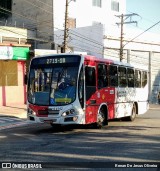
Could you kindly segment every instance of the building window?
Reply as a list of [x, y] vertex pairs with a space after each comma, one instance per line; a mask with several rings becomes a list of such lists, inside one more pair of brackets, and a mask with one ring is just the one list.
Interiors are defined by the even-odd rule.
[[8, 12], [12, 10], [12, 0], [0, 0], [0, 18], [6, 18], [10, 17], [11, 13], [12, 12]]
[[101, 0], [92, 0], [92, 5], [97, 7], [101, 7], [102, 5], [102, 4]]
[[111, 3], [111, 10], [114, 11], [119, 12], [119, 2], [118, 2], [114, 0], [112, 0]]

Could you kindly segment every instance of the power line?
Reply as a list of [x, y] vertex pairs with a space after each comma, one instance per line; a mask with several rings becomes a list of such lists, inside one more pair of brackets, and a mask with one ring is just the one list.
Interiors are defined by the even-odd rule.
[[[0, 27], [0, 30], [11, 31], [9, 32], [16, 33], [17, 34], [25, 37], [27, 35], [21, 34], [18, 32], [18, 33], [10, 29], [7, 29]], [[43, 39], [37, 38], [32, 37], [28, 36], [29, 39], [40, 41], [42, 42], [46, 42], [47, 44], [47, 41]]]
[[137, 35], [137, 36], [133, 38], [124, 45], [123, 44], [123, 49], [124, 47], [125, 46], [131, 42], [135, 39], [139, 37], [143, 34], [148, 31], [152, 28], [159, 24], [160, 22], [159, 20], [158, 22], [153, 25], [141, 33]]
[[[91, 39], [73, 30], [71, 30], [72, 32], [69, 32], [70, 34], [75, 35], [80, 38], [84, 39], [85, 40], [92, 42], [100, 46], [103, 46], [103, 44], [99, 42], [97, 42], [96, 40], [93, 39]], [[77, 34], [74, 34], [74, 33], [77, 33]], [[73, 33], [72, 32], [73, 32]]]
[[[75, 31], [71, 30], [72, 32], [76, 32], [74, 33], [70, 33], [72, 34], [83, 39], [95, 44], [102, 46], [103, 46], [103, 44], [99, 44], [101, 43], [94, 41], [96, 40], [90, 39], [88, 38], [83, 35], [78, 33]], [[34, 20], [30, 18], [25, 16], [18, 13], [13, 12], [4, 8], [0, 7], [0, 9], [2, 9], [8, 12], [13, 13], [14, 13], [14, 14], [27, 19], [36, 23], [37, 25], [37, 21]], [[65, 31], [56, 27], [53, 28], [63, 31]], [[44, 32], [43, 30], [43, 33], [50, 34], [48, 32]], [[37, 29], [36, 30], [39, 32], [42, 32]], [[50, 27], [51, 28], [50, 26], [47, 25], [45, 25], [49, 27], [46, 28]], [[50, 21], [45, 21], [47, 23]], [[35, 27], [34, 28], [35, 30]], [[78, 34], [75, 34], [76, 33]], [[80, 35], [82, 36], [79, 36]]]
[[51, 8], [53, 7], [49, 5], [48, 4], [41, 1], [42, 0], [36, 0], [46, 6], [47, 6]]
[[[124, 48], [123, 43], [124, 39], [123, 34], [124, 36], [123, 29], [123, 25], [126, 24], [136, 23], [137, 25], [137, 21], [132, 21], [132, 16], [136, 16], [134, 15], [138, 16], [138, 14], [133, 13], [131, 14], [126, 14], [116, 15], [117, 18], [118, 16], [121, 20], [121, 22], [116, 24], [120, 25], [119, 24], [121, 25], [121, 29], [120, 44], [120, 61], [124, 60], [123, 59], [123, 46]], [[130, 19], [130, 21], [129, 22], [125, 22], [129, 17]]]
[[26, 0], [22, 0], [25, 1], [27, 3], [31, 4], [33, 6], [37, 7], [42, 10], [46, 12], [46, 13], [53, 14], [53, 13], [48, 11], [43, 8], [38, 6], [33, 3]]
[[[86, 41], [85, 36], [82, 35], [82, 36], [79, 36], [79, 33], [75, 34], [75, 36], [77, 36], [77, 37], [81, 37], [82, 39], [85, 39]], [[89, 37], [88, 40], [89, 42], [93, 42], [93, 43], [98, 44], [97, 42], [92, 39], [89, 40]], [[57, 29], [61, 30], [61, 29], [58, 28]], [[48, 23], [49, 21], [45, 22]], [[21, 16], [26, 17], [22, 15]], [[44, 32], [44, 33], [47, 33], [47, 32]], [[104, 46], [101, 44], [101, 46]], [[35, 22], [34, 20], [32, 20], [33, 21]], [[31, 20], [30, 18], [29, 20]], [[90, 40], [93, 40], [93, 41]], [[86, 42], [85, 43], [87, 44]], [[62, 30], [62, 31], [64, 31]], [[82, 36], [84, 36], [82, 37]], [[19, 14], [20, 15], [20, 14]], [[37, 23], [37, 22], [36, 22]], [[75, 32], [75, 31], [74, 31]], [[77, 34], [78, 34], [78, 35]], [[81, 35], [81, 34], [80, 34]], [[41, 40], [42, 40], [42, 39]], [[77, 39], [78, 40], [78, 39]], [[100, 45], [100, 44], [99, 44]], [[94, 52], [94, 51], [93, 51]], [[114, 56], [115, 57], [115, 56]], [[116, 57], [117, 58], [117, 57]]]

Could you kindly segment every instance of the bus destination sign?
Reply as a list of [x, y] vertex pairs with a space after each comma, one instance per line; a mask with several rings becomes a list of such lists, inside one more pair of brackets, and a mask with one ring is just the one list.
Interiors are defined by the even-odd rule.
[[59, 64], [74, 63], [79, 63], [80, 61], [80, 56], [76, 55], [78, 56], [74, 55], [75, 56], [69, 56], [65, 55], [67, 56], [60, 56], [56, 57], [58, 56], [50, 57], [46, 57], [48, 56], [41, 58], [37, 58], [33, 59], [32, 64], [32, 65], [36, 66], [34, 65], [46, 65], [55, 64]]
[[50, 59], [46, 59], [46, 64], [53, 64], [62, 63], [66, 63], [66, 58], [48, 58]]

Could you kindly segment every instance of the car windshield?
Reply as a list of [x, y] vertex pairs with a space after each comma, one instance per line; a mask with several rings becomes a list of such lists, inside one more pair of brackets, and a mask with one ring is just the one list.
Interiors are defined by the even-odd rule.
[[29, 80], [28, 87], [28, 101], [33, 104], [42, 105], [62, 105], [71, 103], [75, 100], [76, 96], [76, 90], [78, 70], [78, 66], [65, 66], [61, 67], [57, 66], [53, 67], [43, 66], [44, 67], [39, 67], [33, 68], [33, 66], [30, 70]]

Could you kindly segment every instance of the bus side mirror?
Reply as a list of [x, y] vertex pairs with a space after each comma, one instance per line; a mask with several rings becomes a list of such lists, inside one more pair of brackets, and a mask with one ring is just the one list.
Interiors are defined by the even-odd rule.
[[28, 82], [27, 76], [28, 75], [24, 75], [24, 84], [27, 85], [27, 80]]

